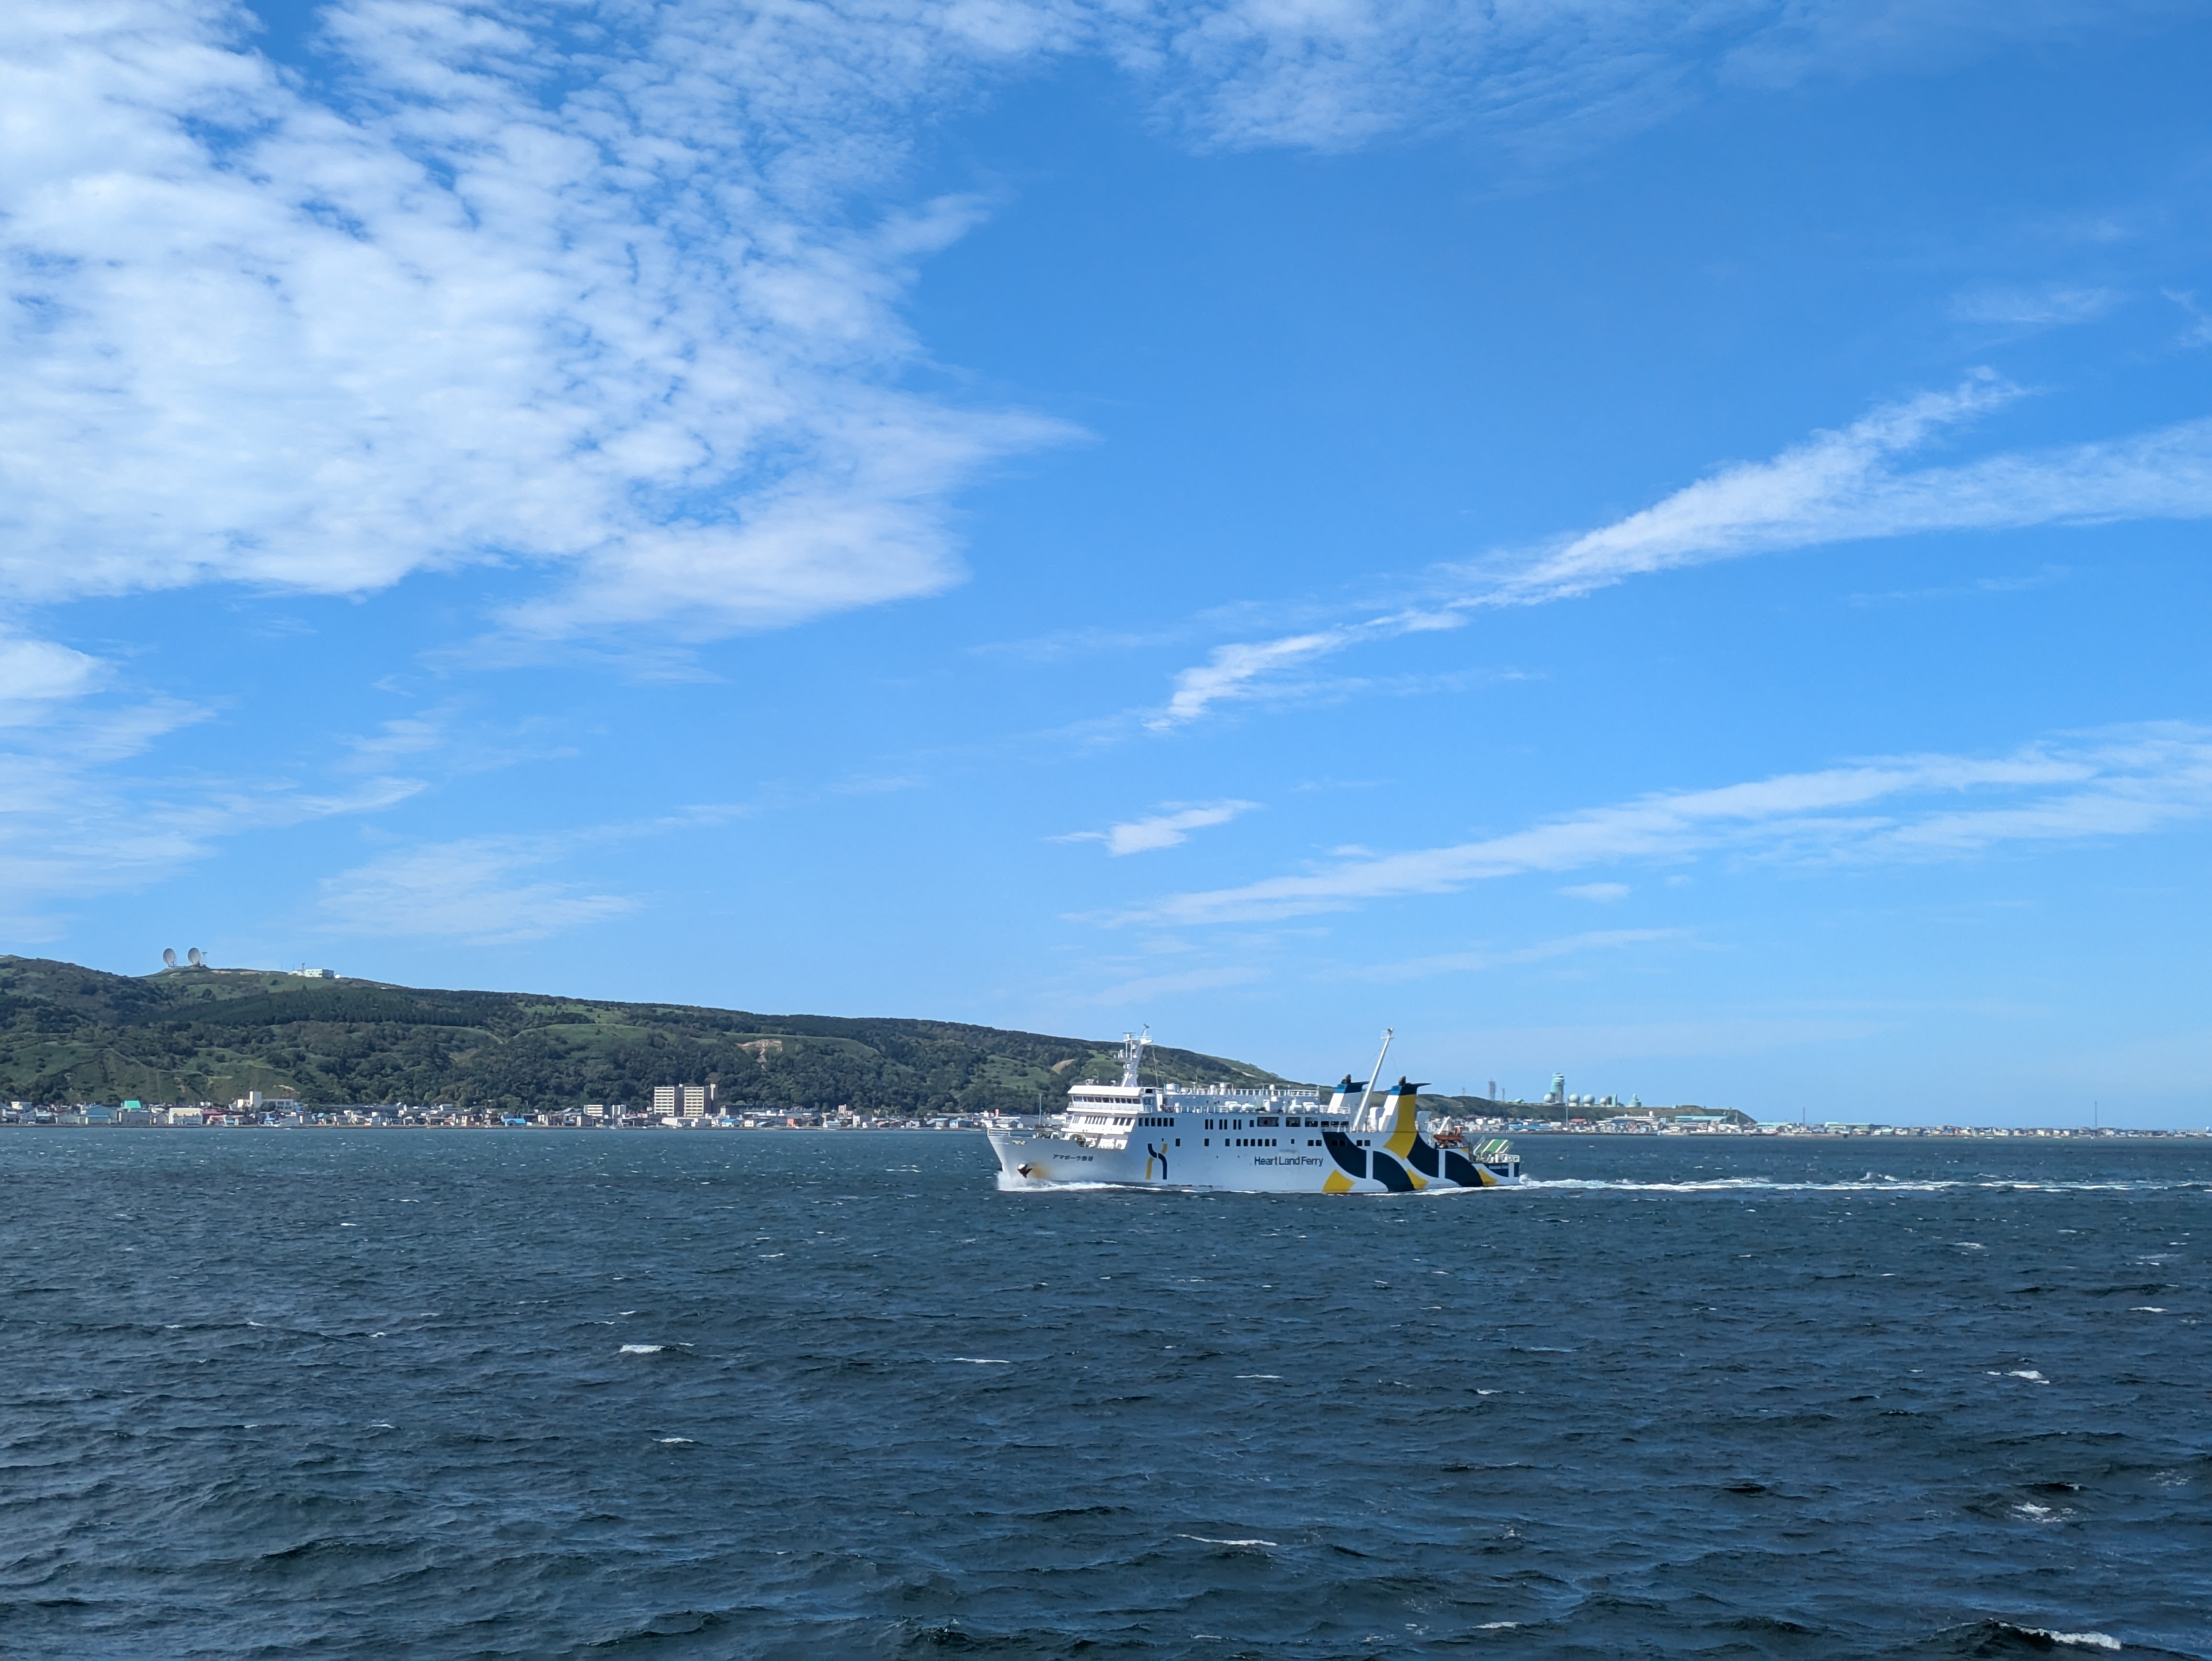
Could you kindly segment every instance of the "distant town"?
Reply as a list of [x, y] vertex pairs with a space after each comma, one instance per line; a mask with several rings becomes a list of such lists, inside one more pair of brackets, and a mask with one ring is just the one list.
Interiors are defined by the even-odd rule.
[[[1040, 1115], [951, 1112], [905, 1116], [858, 1111], [848, 1105], [821, 1109], [721, 1104], [714, 1083], [656, 1086], [649, 1105], [598, 1102], [524, 1112], [477, 1110], [459, 1103], [328, 1105], [252, 1092], [230, 1102], [35, 1104], [16, 1099], [0, 1110], [0, 1125], [73, 1127], [630, 1129], [705, 1130], [969, 1131], [1034, 1125]], [[1738, 1110], [1690, 1105], [1647, 1108], [1636, 1099], [1570, 1094], [1557, 1074], [1551, 1091], [1536, 1104], [1468, 1097], [1424, 1098], [1423, 1116], [1438, 1128], [1481, 1134], [1832, 1137], [2160, 1139], [2212, 1137], [2212, 1129], [2152, 1129], [2104, 1125], [2050, 1127], [1897, 1124], [1868, 1121], [1759, 1121]]]

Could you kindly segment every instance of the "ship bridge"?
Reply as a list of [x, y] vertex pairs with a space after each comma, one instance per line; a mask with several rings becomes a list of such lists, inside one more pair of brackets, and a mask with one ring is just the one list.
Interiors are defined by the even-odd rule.
[[1242, 1130], [1249, 1128], [1341, 1128], [1346, 1119], [1315, 1091], [1280, 1086], [1237, 1089], [1170, 1083], [1157, 1086], [1085, 1084], [1072, 1087], [1062, 1122], [1065, 1134], [1096, 1148], [1127, 1147], [1132, 1134], [1152, 1129], [1164, 1132]]

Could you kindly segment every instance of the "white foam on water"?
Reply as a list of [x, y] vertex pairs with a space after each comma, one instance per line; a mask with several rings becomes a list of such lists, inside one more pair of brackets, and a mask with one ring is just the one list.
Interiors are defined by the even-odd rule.
[[1277, 1548], [1277, 1542], [1259, 1539], [1223, 1539], [1185, 1534], [1180, 1534], [1177, 1537], [1203, 1543], [1209, 1543], [1234, 1548]]
[[2129, 1312], [2142, 1312], [2165, 1313], [2168, 1311], [2163, 1306], [2139, 1305], [2141, 1306], [2130, 1306]]
[[1260, 1380], [1279, 1381], [1283, 1375], [1266, 1374], [1251, 1374], [1249, 1375], [1235, 1375], [1237, 1379], [1242, 1381], [1256, 1381]]
[[2050, 1381], [2036, 1369], [2019, 1369], [2008, 1372], [2006, 1376], [2020, 1378], [2040, 1384], [2048, 1384]]
[[[1528, 1177], [1516, 1186], [1527, 1189], [1599, 1191], [1785, 1194], [1793, 1193], [1938, 1193], [1953, 1189], [2050, 1193], [2144, 1193], [2195, 1190], [2212, 1186], [2198, 1181], [2070, 1181], [2041, 1182], [1992, 1178], [1905, 1180], [1889, 1178], [1829, 1181], [1782, 1182], [1756, 1177], [1665, 1182], [1594, 1178], [1549, 1178]], [[1454, 1189], [1443, 1191], [1472, 1192], [1483, 1190]]]
[[658, 1445], [696, 1445], [695, 1439], [683, 1437], [665, 1437], [655, 1439]]
[[1474, 1629], [1490, 1631], [1517, 1629], [1522, 1623], [1510, 1621], [1501, 1621], [1479, 1624]]
[[618, 1353], [625, 1354], [650, 1354], [660, 1353], [666, 1346], [659, 1344], [626, 1343], [620, 1347]]
[[1784, 1194], [1800, 1192], [1933, 1192], [1969, 1185], [1952, 1179], [1910, 1182], [1887, 1180], [1850, 1180], [1826, 1182], [1779, 1182], [1760, 1177], [1692, 1179], [1665, 1182], [1618, 1179], [1528, 1177], [1518, 1185], [1523, 1188], [1598, 1191]]
[[2119, 1652], [2123, 1646], [2119, 1641], [2108, 1634], [2094, 1631], [2069, 1633], [2051, 1629], [2026, 1628], [2020, 1629], [2057, 1644], [2113, 1652]]
[[975, 1358], [959, 1356], [950, 1358], [953, 1362], [976, 1365], [996, 1366], [1012, 1366], [1011, 1360], [995, 1358]]

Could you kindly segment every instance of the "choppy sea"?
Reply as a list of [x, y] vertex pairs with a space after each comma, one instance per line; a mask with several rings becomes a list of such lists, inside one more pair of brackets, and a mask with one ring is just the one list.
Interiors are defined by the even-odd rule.
[[1525, 1138], [1529, 1189], [1370, 1200], [997, 1189], [981, 1137], [928, 1135], [58, 1130], [0, 1132], [0, 1653], [13, 1657], [1415, 1658], [2212, 1655], [2212, 1348], [2207, 1340], [2212, 1145]]

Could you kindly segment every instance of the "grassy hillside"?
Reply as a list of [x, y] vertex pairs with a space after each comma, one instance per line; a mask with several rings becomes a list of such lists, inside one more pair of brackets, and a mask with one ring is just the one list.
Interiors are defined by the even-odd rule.
[[[571, 1107], [586, 1100], [648, 1104], [653, 1085], [715, 1080], [725, 1104], [814, 1110], [843, 1104], [875, 1114], [1032, 1109], [1040, 1092], [1054, 1107], [1073, 1081], [1119, 1077], [1119, 1055], [1111, 1041], [1062, 1037], [930, 1020], [768, 1015], [676, 1005], [617, 1003], [524, 994], [416, 989], [357, 980], [318, 981], [258, 970], [174, 969], [142, 978], [113, 975], [61, 962], [0, 955], [0, 1098], [46, 1103], [119, 1100], [227, 1102], [252, 1089], [315, 1104], [448, 1102], [489, 1111]], [[1264, 1085], [1282, 1080], [1243, 1063], [1175, 1049], [1150, 1051], [1146, 1079]]]

